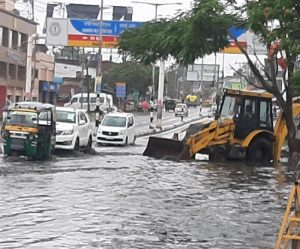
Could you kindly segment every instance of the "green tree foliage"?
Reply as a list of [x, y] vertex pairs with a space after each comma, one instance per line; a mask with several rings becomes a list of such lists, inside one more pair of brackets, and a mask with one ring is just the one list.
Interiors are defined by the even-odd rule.
[[292, 87], [293, 95], [296, 96], [300, 96], [300, 70], [299, 70], [295, 72], [292, 79], [291, 78]]
[[146, 23], [138, 29], [127, 30], [121, 35], [119, 43], [119, 52], [124, 55], [125, 54], [138, 61], [148, 64], [161, 58], [166, 59], [170, 56], [175, 57], [179, 63], [186, 64], [193, 63], [196, 58], [219, 51], [219, 49], [228, 45], [227, 35], [227, 31], [235, 19], [232, 15], [226, 14], [224, 6], [216, 0], [203, 0], [188, 13], [180, 15], [169, 21], [163, 19], [156, 22], [152, 22]]
[[138, 90], [142, 95], [145, 95], [149, 85], [152, 85], [152, 67], [143, 65], [144, 64], [129, 62], [124, 63], [115, 65], [108, 71], [103, 74], [103, 81], [110, 89], [115, 89], [115, 82], [125, 82], [127, 85], [127, 94], [133, 93], [134, 90]]
[[[300, 50], [300, 2], [297, 0], [279, 0], [275, 1], [267, 0], [260, 0], [256, 1], [249, 1], [245, 6], [248, 15], [245, 21], [246, 27], [248, 27], [258, 35], [268, 48], [268, 55], [267, 60], [271, 66], [269, 71], [265, 71], [265, 78], [256, 67], [245, 51], [243, 51], [253, 72], [261, 85], [269, 92], [275, 95], [279, 104], [283, 110], [288, 130], [288, 143], [291, 154], [297, 150], [294, 143], [296, 132], [293, 117], [292, 109], [293, 102], [292, 98], [296, 95], [299, 88], [300, 83], [295, 64], [299, 56]], [[281, 67], [283, 71], [284, 89], [286, 95], [286, 99], [283, 98], [283, 92], [277, 87], [276, 77], [277, 67]]]

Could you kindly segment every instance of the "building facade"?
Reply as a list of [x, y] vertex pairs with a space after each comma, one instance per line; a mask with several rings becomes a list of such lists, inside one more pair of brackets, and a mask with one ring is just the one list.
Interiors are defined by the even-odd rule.
[[34, 70], [34, 77], [33, 83], [31, 86], [31, 95], [30, 97], [32, 101], [38, 101], [44, 103], [50, 103], [55, 105], [57, 101], [57, 94], [59, 90], [59, 84], [54, 81], [54, 69], [55, 67], [54, 56], [44, 53], [45, 52], [36, 51], [34, 54], [34, 62], [33, 66]]
[[0, 99], [3, 106], [3, 100], [9, 100], [12, 102], [23, 101], [25, 93], [26, 71], [27, 47], [28, 41], [28, 37], [36, 33], [37, 27], [37, 23], [31, 21], [15, 14], [11, 11], [0, 8], [0, 82]]

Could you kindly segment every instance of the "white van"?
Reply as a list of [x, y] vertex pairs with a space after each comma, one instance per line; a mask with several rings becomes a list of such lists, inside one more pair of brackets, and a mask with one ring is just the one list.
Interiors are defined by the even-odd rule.
[[[87, 110], [88, 108], [88, 93], [80, 93], [73, 95], [69, 103], [64, 104], [64, 106], [68, 107], [72, 107], [76, 109], [83, 109]], [[110, 111], [112, 109], [113, 105], [113, 100], [112, 95], [103, 93], [100, 93], [100, 109], [104, 112]], [[96, 93], [91, 93], [89, 94], [90, 102], [90, 111], [94, 111], [96, 107], [96, 103], [97, 95]]]
[[105, 115], [101, 123], [98, 128], [97, 135], [97, 144], [112, 144], [121, 145], [134, 144], [136, 138], [134, 128], [134, 119], [133, 114], [129, 113], [113, 112]]

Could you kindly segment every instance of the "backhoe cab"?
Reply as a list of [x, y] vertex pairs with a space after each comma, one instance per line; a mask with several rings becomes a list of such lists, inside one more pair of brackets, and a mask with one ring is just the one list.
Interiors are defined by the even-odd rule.
[[[196, 153], [207, 154], [210, 160], [241, 159], [246, 159], [252, 161], [261, 161], [268, 162], [272, 160], [279, 160], [281, 148], [284, 142], [287, 131], [281, 115], [278, 118], [275, 127], [273, 126], [272, 103], [272, 95], [265, 92], [224, 89], [224, 93], [223, 98], [219, 112], [215, 116], [215, 121], [201, 121], [198, 123], [190, 125], [183, 140], [168, 139], [150, 136], [147, 147], [143, 155], [157, 157], [155, 158], [187, 159], [194, 158]], [[300, 104], [294, 104], [299, 106], [294, 109], [294, 114], [300, 113]]]

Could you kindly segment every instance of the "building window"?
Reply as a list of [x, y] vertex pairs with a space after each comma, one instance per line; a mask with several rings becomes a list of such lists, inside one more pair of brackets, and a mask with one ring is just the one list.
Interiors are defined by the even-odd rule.
[[17, 50], [18, 48], [18, 43], [19, 45], [18, 38], [19, 40], [18, 32], [13, 30], [12, 31], [12, 49], [13, 49]]
[[20, 102], [21, 96], [15, 96], [15, 102]]
[[0, 62], [0, 77], [3, 78], [7, 79], [7, 63], [3, 62]]
[[16, 79], [16, 65], [13, 64], [9, 64], [9, 75], [10, 79]]
[[26, 67], [22, 66], [19, 66], [18, 69], [18, 79], [21, 80], [25, 80], [26, 78]]
[[27, 52], [27, 48], [28, 38], [26, 34], [21, 33], [21, 37], [20, 42], [21, 44], [20, 45], [22, 52]]
[[36, 68], [35, 70], [35, 75], [34, 73], [35, 78], [39, 78], [38, 74], [38, 70]]
[[7, 47], [8, 47], [9, 43], [9, 29], [4, 27], [2, 27], [2, 46]]

